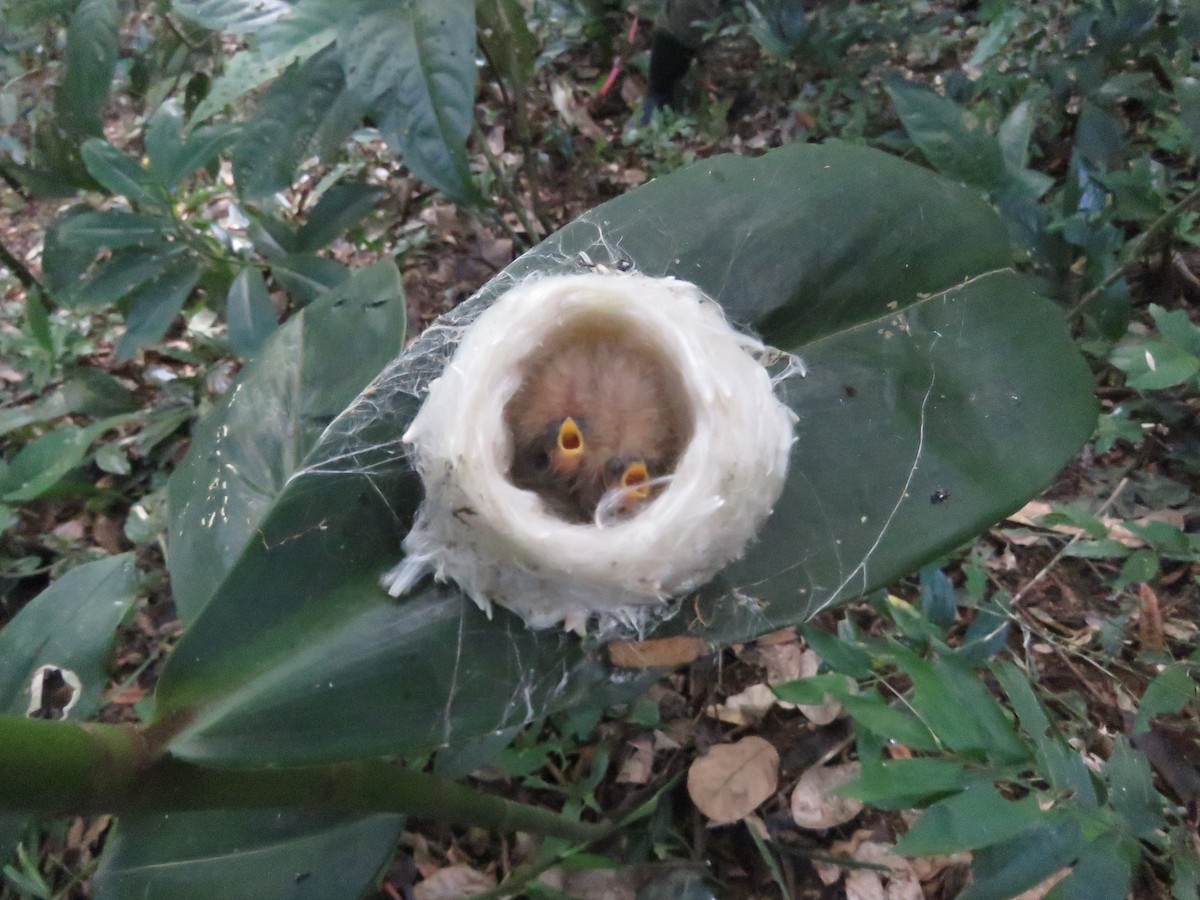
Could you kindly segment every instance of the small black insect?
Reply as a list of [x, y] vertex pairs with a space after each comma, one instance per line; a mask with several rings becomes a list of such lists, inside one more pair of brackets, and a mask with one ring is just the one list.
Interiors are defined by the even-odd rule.
[[843, 390], [846, 396], [850, 398], [853, 398], [857, 396], [857, 389], [853, 386], [848, 384], [843, 386]]
[[939, 488], [932, 493], [930, 497], [930, 503], [936, 505], [946, 501], [950, 498], [950, 494], [946, 491]]

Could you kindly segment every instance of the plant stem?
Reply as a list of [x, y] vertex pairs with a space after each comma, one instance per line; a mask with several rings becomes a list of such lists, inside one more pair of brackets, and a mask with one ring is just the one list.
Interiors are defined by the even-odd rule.
[[[530, 247], [540, 239], [540, 232], [534, 228], [527, 212], [514, 190], [498, 160], [491, 151], [480, 126], [477, 121], [474, 126], [476, 139], [503, 194], [512, 207], [526, 233], [524, 243]], [[497, 217], [516, 244], [519, 238], [503, 221], [498, 212]]]
[[29, 268], [14, 254], [10, 251], [6, 245], [0, 242], [0, 263], [7, 267], [24, 287], [28, 291], [36, 290], [41, 292], [41, 287], [38, 281]]
[[300, 807], [351, 812], [397, 812], [457, 825], [476, 825], [501, 831], [522, 831], [586, 842], [608, 832], [608, 825], [576, 821], [534, 806], [512, 802], [479, 792], [427, 773], [410, 771], [389, 761], [371, 760], [292, 768], [216, 768], [186, 762], [167, 756], [152, 756], [146, 733], [128, 726], [39, 721], [17, 716], [0, 716], [0, 808], [57, 815], [218, 809]]
[[[1131, 260], [1137, 257], [1148, 243], [1150, 239], [1200, 198], [1200, 187], [1198, 187], [1169, 209], [1148, 226], [1144, 232], [1133, 241], [1128, 255]], [[1106, 289], [1123, 276], [1125, 269], [1123, 265], [1116, 268], [1097, 285], [1083, 295], [1070, 312], [1070, 319], [1076, 317], [1086, 305], [1090, 303]]]

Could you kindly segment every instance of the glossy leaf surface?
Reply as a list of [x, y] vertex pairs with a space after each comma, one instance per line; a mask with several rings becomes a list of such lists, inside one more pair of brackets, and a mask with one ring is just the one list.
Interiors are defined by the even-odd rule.
[[101, 694], [107, 684], [109, 659], [115, 640], [115, 629], [136, 599], [136, 574], [131, 553], [83, 564], [68, 572], [26, 605], [0, 633], [0, 712], [25, 715], [30, 701], [30, 680], [37, 668], [48, 665], [72, 671], [82, 683], [79, 698], [68, 714], [70, 719], [88, 719], [99, 707]]
[[[510, 266], [460, 312], [467, 316], [532, 272], [583, 272], [583, 261], [690, 279], [721, 303], [732, 321], [803, 357], [809, 374], [785, 378], [779, 390], [799, 419], [787, 488], [758, 542], [657, 632], [699, 634], [717, 641], [740, 640], [789, 624], [906, 574], [996, 521], [1047, 484], [1091, 431], [1096, 416], [1086, 367], [1071, 344], [1058, 312], [1007, 266], [1010, 250], [1002, 223], [976, 194], [892, 157], [864, 149], [833, 144], [784, 148], [757, 159], [718, 157], [665, 177], [589, 212]], [[434, 329], [380, 376], [318, 440], [300, 466], [265, 492], [218, 475], [207, 443], [188, 462], [188, 486], [175, 485], [172, 498], [200, 505], [205, 515], [175, 516], [174, 541], [188, 543], [191, 575], [176, 586], [191, 624], [160, 683], [160, 709], [190, 717], [171, 745], [180, 756], [215, 761], [300, 762], [389, 753], [416, 753], [508, 728], [629, 681], [608, 671], [599, 650], [557, 632], [533, 632], [501, 609], [489, 620], [453, 588], [424, 583], [397, 601], [377, 588], [377, 578], [393, 564], [422, 493], [399, 440], [416, 409], [421, 386], [438, 373], [445, 330]], [[279, 425], [248, 415], [228, 430], [227, 446], [252, 459], [256, 448], [278, 442]], [[197, 523], [220, 510], [253, 506], [252, 522], [193, 536]], [[242, 392], [266, 392], [284, 360], [263, 361], [243, 380]]]
[[217, 811], [129, 816], [121, 819], [108, 843], [94, 881], [97, 900], [212, 900], [216, 898], [289, 898], [293, 900], [354, 900], [363, 896], [391, 855], [404, 820], [396, 815], [375, 815], [353, 820], [312, 811]]
[[172, 479], [169, 491], [172, 527], [169, 565], [176, 605], [185, 624], [196, 616], [255, 534], [261, 522], [322, 430], [404, 345], [405, 307], [399, 272], [389, 261], [364, 268], [341, 288], [331, 291], [279, 328], [262, 347], [224, 409], [197, 428], [191, 453]]

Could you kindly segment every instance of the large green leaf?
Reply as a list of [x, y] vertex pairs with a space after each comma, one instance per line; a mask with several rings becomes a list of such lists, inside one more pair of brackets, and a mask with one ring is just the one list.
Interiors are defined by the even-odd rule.
[[269, 295], [261, 270], [249, 266], [242, 269], [235, 278], [226, 297], [226, 317], [228, 323], [230, 348], [244, 356], [252, 354], [277, 326], [277, 314]]
[[136, 574], [131, 553], [79, 565], [60, 578], [26, 605], [0, 633], [0, 713], [24, 714], [29, 706], [31, 677], [40, 666], [48, 665], [74, 672], [81, 684], [78, 700], [68, 713], [71, 719], [87, 719], [98, 709], [101, 695], [107, 683], [109, 659], [115, 639], [115, 629], [136, 598]]
[[169, 198], [150, 172], [133, 159], [103, 139], [93, 138], [84, 143], [81, 149], [83, 160], [93, 178], [110, 193], [126, 197], [135, 205], [161, 210], [169, 206]]
[[330, 291], [277, 330], [260, 350], [222, 412], [206, 420], [194, 433], [192, 451], [172, 480], [169, 488], [172, 526], [169, 563], [176, 605], [185, 623], [195, 617], [225, 577], [324, 428], [404, 345], [405, 309], [400, 275], [394, 264], [385, 261], [359, 271], [341, 288]]
[[162, 339], [205, 272], [205, 264], [192, 256], [181, 256], [170, 264], [159, 276], [145, 282], [126, 295], [124, 302], [125, 318], [125, 330], [117, 344], [117, 358], [123, 360], [131, 359], [140, 348]]
[[59, 125], [67, 135], [76, 138], [102, 134], [101, 115], [115, 71], [119, 48], [118, 32], [120, 11], [116, 0], [83, 0], [74, 9], [67, 31], [66, 70], [55, 98], [55, 108]]
[[209, 29], [239, 34], [256, 31], [289, 14], [292, 9], [292, 4], [283, 0], [172, 0], [171, 5], [175, 12]]
[[237, 186], [242, 196], [252, 198], [267, 197], [291, 185], [296, 169], [307, 155], [316, 135], [331, 117], [342, 124], [342, 130], [348, 133], [354, 124], [344, 116], [345, 79], [334, 49], [325, 48], [297, 66], [289, 69], [264, 92], [251, 119], [243, 129], [232, 151], [232, 162]]
[[481, 198], [469, 172], [465, 143], [474, 119], [475, 70], [475, 20], [473, 0], [423, 0], [400, 4], [387, 0], [368, 0], [356, 6], [356, 15], [345, 18], [337, 40], [349, 90], [374, 110], [382, 136], [413, 173], [461, 203], [479, 203]]
[[[723, 304], [731, 321], [757, 329], [770, 344], [803, 354], [809, 374], [786, 379], [780, 392], [800, 417], [788, 485], [758, 542], [658, 632], [689, 630], [722, 641], [741, 639], [788, 624], [901, 576], [995, 522], [1045, 485], [1089, 435], [1096, 419], [1090, 377], [1055, 308], [1006, 267], [1010, 252], [1003, 225], [978, 196], [917, 167], [872, 150], [835, 145], [787, 147], [755, 160], [723, 156], [655, 181], [584, 215], [514, 263], [460, 310], [466, 317], [533, 272], [581, 272], [580, 253], [605, 266], [628, 260], [644, 274], [686, 277]], [[170, 747], [183, 757], [225, 762], [300, 762], [388, 753], [413, 753], [513, 726], [619, 684], [595, 647], [555, 632], [534, 632], [501, 609], [489, 620], [453, 588], [424, 583], [399, 601], [386, 597], [376, 580], [396, 559], [421, 494], [400, 442], [424, 386], [439, 370], [446, 329], [433, 329], [378, 378], [283, 476], [231, 478], [212, 442], [200, 442], [173, 487], [174, 520], [172, 569], [189, 627], [160, 682], [160, 711], [186, 722]], [[224, 442], [245, 457], [280, 442], [283, 425], [257, 402], [243, 414], [223, 413]], [[233, 396], [268, 395], [295, 362], [266, 354]], [[365, 345], [357, 340], [324, 348], [345, 361]], [[181, 542], [186, 546], [188, 578], [178, 571]]]
[[238, 53], [227, 63], [224, 73], [216, 79], [208, 93], [196, 108], [191, 119], [193, 125], [206, 120], [247, 94], [279, 76], [292, 64], [304, 62], [336, 40], [336, 28], [326, 10], [320, 8], [313, 10], [307, 5], [267, 24], [258, 34], [256, 44]]
[[910, 137], [933, 166], [947, 176], [988, 189], [998, 188], [1004, 179], [1004, 157], [998, 140], [986, 131], [977, 117], [953, 101], [921, 86], [897, 79], [887, 87], [903, 124]]
[[404, 820], [398, 815], [374, 815], [356, 819], [309, 811], [207, 811], [122, 817], [107, 845], [94, 881], [97, 900], [213, 900], [218, 897], [227, 900], [356, 900], [364, 895], [392, 854]]

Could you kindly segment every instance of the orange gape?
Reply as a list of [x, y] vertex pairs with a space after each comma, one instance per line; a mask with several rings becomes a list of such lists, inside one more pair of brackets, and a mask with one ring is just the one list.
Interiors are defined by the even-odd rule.
[[616, 510], [630, 515], [653, 497], [652, 480], [671, 472], [692, 428], [678, 375], [659, 353], [632, 336], [631, 329], [609, 321], [586, 320], [552, 337], [528, 359], [521, 386], [505, 408], [505, 420], [514, 441], [510, 479], [519, 487], [538, 493], [552, 512], [569, 521], [590, 522], [602, 497], [611, 490], [622, 490]]

